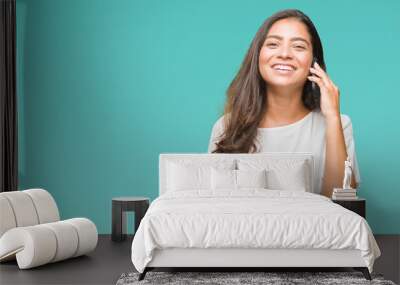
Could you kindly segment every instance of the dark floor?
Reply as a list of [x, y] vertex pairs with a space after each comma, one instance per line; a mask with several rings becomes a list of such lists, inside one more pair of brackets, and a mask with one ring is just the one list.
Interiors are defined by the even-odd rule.
[[[115, 284], [121, 274], [125, 272], [135, 271], [130, 259], [130, 250], [132, 237], [121, 243], [112, 242], [109, 235], [100, 235], [98, 245], [95, 251], [88, 255], [43, 266], [27, 270], [19, 270], [17, 266], [16, 262], [11, 262], [0, 264], [0, 285], [17, 284]], [[400, 277], [400, 236], [378, 235], [376, 239], [382, 252], [382, 256], [377, 259], [374, 268], [374, 272], [384, 274], [385, 278], [393, 281], [398, 284]]]

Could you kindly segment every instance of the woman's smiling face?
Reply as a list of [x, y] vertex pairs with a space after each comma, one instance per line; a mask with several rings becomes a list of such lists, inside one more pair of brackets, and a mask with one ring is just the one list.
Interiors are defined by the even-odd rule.
[[264, 80], [271, 86], [303, 86], [305, 83], [310, 72], [309, 69], [312, 63], [313, 54], [311, 40], [306, 25], [294, 18], [288, 18], [279, 20], [272, 25], [267, 35], [263, 45], [260, 51], [259, 60], [259, 70]]

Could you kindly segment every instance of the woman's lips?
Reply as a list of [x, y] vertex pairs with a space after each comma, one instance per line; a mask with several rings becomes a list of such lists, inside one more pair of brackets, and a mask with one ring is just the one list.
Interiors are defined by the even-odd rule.
[[274, 71], [279, 74], [286, 75], [290, 75], [296, 70], [291, 70], [275, 69], [273, 68]]

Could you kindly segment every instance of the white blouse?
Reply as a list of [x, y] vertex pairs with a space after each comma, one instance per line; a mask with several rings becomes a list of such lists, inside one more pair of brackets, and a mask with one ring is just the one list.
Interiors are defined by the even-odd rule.
[[[320, 111], [312, 111], [299, 121], [288, 125], [270, 128], [258, 128], [258, 133], [256, 139], [256, 144], [259, 152], [312, 152], [315, 162], [314, 173], [314, 193], [321, 193], [323, 173], [324, 173], [326, 145], [325, 130], [326, 129], [324, 117]], [[341, 119], [347, 152], [352, 163], [355, 179], [358, 184], [361, 182], [358, 164], [356, 156], [351, 119], [348, 115], [341, 114]], [[218, 142], [224, 130], [224, 116], [221, 116], [213, 126], [208, 148], [210, 154], [216, 147], [215, 143]]]

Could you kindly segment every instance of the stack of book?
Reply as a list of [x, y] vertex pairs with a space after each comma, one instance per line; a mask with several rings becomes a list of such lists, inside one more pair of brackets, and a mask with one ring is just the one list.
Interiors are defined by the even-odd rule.
[[332, 195], [332, 199], [337, 200], [356, 200], [358, 199], [357, 194], [357, 189], [348, 189], [334, 188], [333, 194]]

